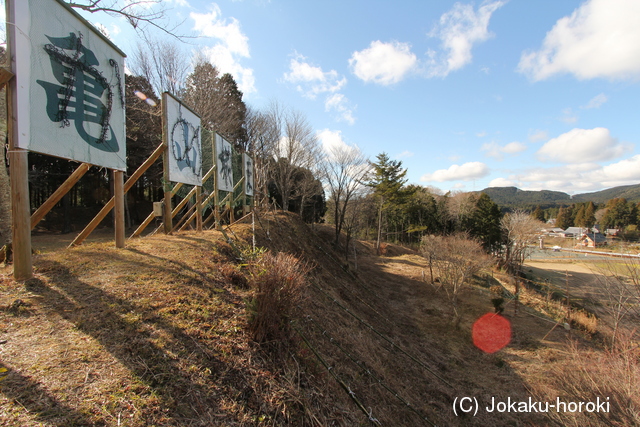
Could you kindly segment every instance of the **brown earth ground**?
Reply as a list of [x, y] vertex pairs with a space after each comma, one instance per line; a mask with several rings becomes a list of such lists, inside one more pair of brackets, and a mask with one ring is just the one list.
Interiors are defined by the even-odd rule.
[[[251, 224], [236, 224], [227, 233], [234, 243], [230, 245], [218, 231], [187, 232], [173, 236], [157, 235], [128, 241], [125, 249], [115, 249], [112, 241], [92, 242], [73, 249], [60, 248], [49, 235], [47, 243], [34, 238], [35, 277], [23, 283], [12, 281], [10, 266], [0, 270], [0, 364], [9, 373], [0, 383], [0, 424], [11, 426], [358, 426], [476, 425], [481, 426], [570, 424], [535, 413], [488, 413], [483, 409], [493, 398], [506, 401], [553, 396], [558, 369], [573, 357], [565, 343], [572, 339], [582, 346], [591, 346], [588, 334], [560, 327], [551, 309], [525, 289], [517, 315], [514, 302], [508, 300], [504, 316], [511, 322], [512, 338], [508, 346], [495, 354], [485, 354], [473, 345], [470, 332], [475, 319], [492, 310], [490, 286], [505, 284], [505, 296], [516, 291], [507, 278], [495, 273], [484, 274], [462, 292], [460, 306], [463, 314], [459, 328], [451, 325], [451, 308], [442, 286], [425, 282], [428, 267], [424, 259], [413, 251], [389, 244], [385, 257], [375, 256], [371, 242], [357, 242], [356, 258], [347, 263], [331, 249], [332, 227], [324, 226], [308, 227], [293, 214], [264, 214], [255, 224], [257, 246], [290, 253], [313, 265], [307, 296], [292, 327], [299, 332], [290, 346], [254, 344], [247, 328], [247, 304], [254, 296], [246, 263], [251, 263]], [[453, 401], [464, 396], [476, 397], [481, 407], [476, 415], [454, 416]], [[595, 418], [587, 420], [593, 425], [609, 425]]]

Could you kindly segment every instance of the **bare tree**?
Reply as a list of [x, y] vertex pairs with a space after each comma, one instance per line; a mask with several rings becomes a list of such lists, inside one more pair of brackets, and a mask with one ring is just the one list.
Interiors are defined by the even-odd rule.
[[529, 213], [519, 210], [506, 214], [501, 221], [505, 245], [504, 259], [504, 263], [510, 273], [514, 274], [520, 271], [522, 265], [534, 246], [538, 241], [538, 237], [544, 224], [534, 218]]
[[518, 310], [520, 290], [520, 277], [523, 263], [535, 246], [544, 224], [533, 217], [528, 213], [520, 210], [515, 211], [507, 214], [501, 219], [505, 249], [503, 255], [503, 261], [508, 273], [515, 275], [515, 296], [514, 311], [517, 315]]
[[154, 28], [178, 39], [182, 39], [187, 36], [176, 35], [175, 31], [182, 22], [174, 24], [170, 24], [169, 12], [164, 1], [160, 0], [67, 0], [68, 6], [92, 13], [102, 12], [112, 16], [117, 16], [125, 18], [131, 26], [139, 32], [143, 33], [150, 27]]
[[273, 136], [274, 129], [270, 122], [267, 114], [248, 106], [246, 115], [245, 126], [247, 137], [247, 143], [246, 150], [254, 155], [254, 198], [256, 206], [263, 206], [267, 199], [268, 170], [272, 141], [280, 139]]
[[[272, 138], [282, 135], [277, 141], [271, 140], [272, 165], [270, 175], [282, 198], [282, 210], [288, 210], [291, 198], [295, 193], [295, 175], [298, 168], [312, 169], [319, 161], [321, 152], [316, 135], [303, 113], [293, 110], [284, 111], [276, 105], [271, 108], [269, 113], [272, 129]], [[276, 130], [280, 128], [280, 133]]]
[[144, 43], [139, 43], [131, 58], [127, 65], [132, 70], [133, 74], [145, 77], [152, 85], [157, 94], [168, 91], [177, 96], [182, 96], [186, 78], [190, 66], [188, 57], [182, 50], [177, 42], [169, 40], [151, 40], [145, 36]]
[[469, 218], [472, 214], [475, 208], [476, 198], [473, 193], [463, 192], [455, 192], [448, 198], [448, 205], [447, 205], [449, 213], [454, 220], [458, 229], [463, 229], [463, 224], [466, 218]]
[[462, 318], [458, 306], [458, 297], [464, 286], [473, 275], [489, 264], [489, 260], [478, 240], [472, 239], [465, 233], [458, 233], [447, 236], [424, 236], [422, 243], [422, 252], [436, 268], [441, 282], [444, 286], [453, 311], [452, 323], [457, 326]]
[[601, 260], [594, 268], [595, 272], [594, 276], [604, 297], [602, 302], [605, 309], [612, 318], [612, 335], [611, 340], [612, 348], [616, 348], [619, 343], [622, 328], [628, 318], [635, 318], [636, 321], [640, 316], [640, 261], [636, 259], [608, 259]]
[[349, 204], [353, 197], [366, 188], [363, 182], [369, 171], [369, 161], [358, 147], [353, 147], [345, 145], [340, 145], [331, 148], [323, 164], [323, 177], [328, 189], [330, 198], [333, 205], [333, 214], [335, 225], [335, 236], [334, 247], [338, 248], [339, 237], [345, 222], [345, 216], [348, 210]]

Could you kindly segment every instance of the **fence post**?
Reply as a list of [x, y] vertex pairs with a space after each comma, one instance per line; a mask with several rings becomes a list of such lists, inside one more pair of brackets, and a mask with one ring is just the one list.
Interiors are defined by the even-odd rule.
[[114, 217], [115, 239], [116, 248], [124, 248], [125, 244], [125, 235], [124, 212], [124, 171], [115, 170], [113, 171], [114, 177], [114, 190], [115, 204]]

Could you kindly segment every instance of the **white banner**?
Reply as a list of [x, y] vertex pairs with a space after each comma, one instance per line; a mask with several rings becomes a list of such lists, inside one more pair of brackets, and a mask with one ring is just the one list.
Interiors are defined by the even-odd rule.
[[126, 148], [124, 86], [124, 54], [120, 50], [62, 1], [54, 0], [9, 0], [14, 2], [16, 13], [16, 44], [17, 113], [19, 137], [15, 144], [20, 148], [118, 170], [126, 170]]
[[165, 92], [162, 99], [164, 105], [166, 129], [167, 133], [165, 140], [168, 145], [168, 169], [170, 181], [193, 185], [202, 186], [201, 121], [199, 116], [187, 107], [179, 100], [169, 93]]
[[215, 136], [215, 148], [217, 181], [219, 190], [230, 192], [233, 191], [234, 184], [232, 162], [232, 153], [231, 144], [216, 133]]
[[242, 158], [243, 158], [244, 174], [245, 181], [244, 182], [244, 193], [248, 196], [254, 196], [254, 169], [253, 160], [247, 153], [243, 153]]

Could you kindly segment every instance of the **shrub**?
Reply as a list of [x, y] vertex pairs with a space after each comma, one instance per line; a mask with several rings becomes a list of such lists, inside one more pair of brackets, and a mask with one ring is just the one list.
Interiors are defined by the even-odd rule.
[[248, 325], [254, 340], [260, 343], [273, 342], [285, 343], [291, 339], [292, 335], [289, 323], [303, 299], [307, 284], [306, 275], [310, 270], [309, 265], [300, 261], [292, 255], [283, 253], [273, 254], [269, 252], [263, 254], [253, 267], [251, 284], [254, 289], [255, 295], [248, 305], [249, 317]]
[[537, 396], [543, 401], [553, 401], [559, 396], [564, 401], [596, 401], [597, 397], [610, 403], [609, 413], [597, 412], [564, 412], [550, 411], [547, 415], [560, 425], [623, 426], [640, 425], [640, 351], [629, 333], [621, 336], [614, 347], [606, 350], [579, 348], [576, 342], [569, 345], [567, 349], [569, 357], [561, 363], [552, 364], [550, 371], [550, 383]]

